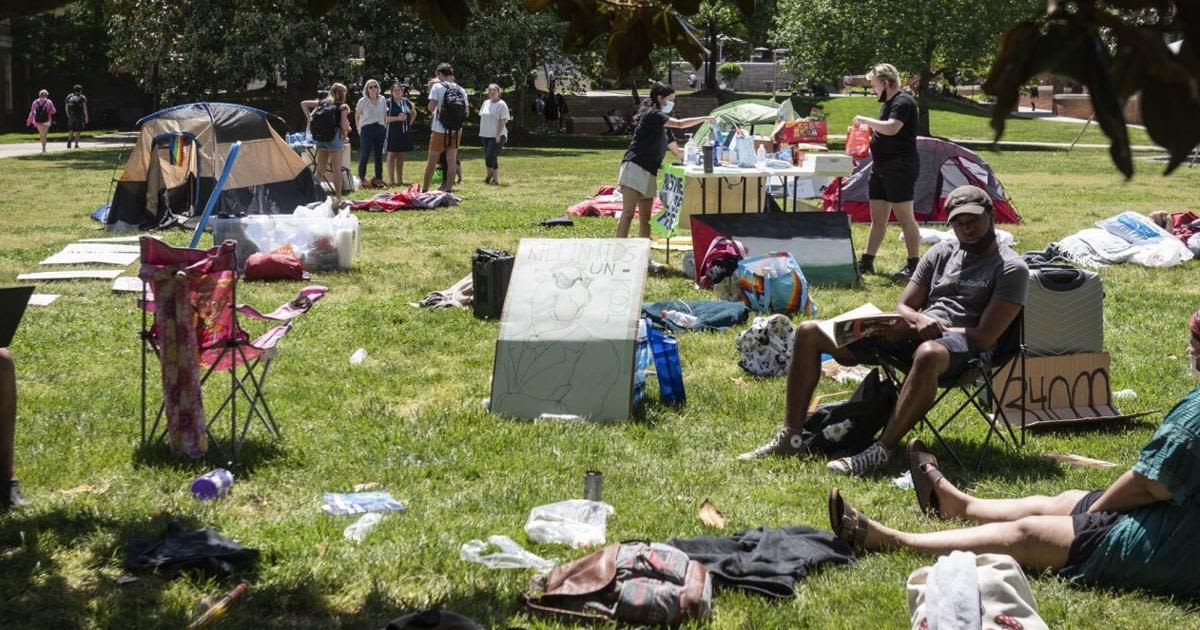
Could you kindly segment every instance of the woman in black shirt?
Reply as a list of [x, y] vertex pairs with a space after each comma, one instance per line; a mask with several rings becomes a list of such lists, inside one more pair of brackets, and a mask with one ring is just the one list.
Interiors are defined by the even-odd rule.
[[617, 238], [627, 238], [635, 209], [639, 217], [639, 237], [650, 238], [650, 218], [657, 187], [657, 173], [668, 148], [668, 138], [667, 129], [685, 129], [706, 122], [716, 122], [712, 116], [674, 119], [669, 116], [674, 106], [675, 89], [662, 83], [654, 83], [649, 98], [643, 101], [637, 117], [633, 138], [622, 160], [619, 178], [619, 186], [623, 200], [623, 210], [618, 224]]
[[919, 259], [920, 236], [913, 209], [914, 189], [919, 173], [919, 161], [916, 144], [916, 133], [920, 122], [916, 101], [900, 88], [899, 72], [890, 64], [878, 64], [867, 75], [872, 87], [882, 104], [878, 120], [856, 115], [854, 122], [868, 127], [872, 130], [870, 147], [873, 161], [868, 185], [871, 223], [866, 251], [860, 259], [860, 273], [874, 273], [874, 257], [885, 237], [890, 214], [894, 215], [903, 230], [908, 256], [906, 265], [893, 276], [899, 280], [907, 281], [911, 276]]

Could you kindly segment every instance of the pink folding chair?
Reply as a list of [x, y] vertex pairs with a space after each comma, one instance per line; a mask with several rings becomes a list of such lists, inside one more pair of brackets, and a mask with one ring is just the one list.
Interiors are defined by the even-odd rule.
[[[281, 436], [263, 389], [270, 366], [278, 351], [278, 344], [292, 328], [296, 319], [308, 312], [328, 289], [316, 285], [303, 288], [295, 299], [266, 314], [236, 302], [237, 270], [234, 241], [229, 240], [209, 250], [175, 248], [154, 237], [141, 237], [141, 278], [144, 284], [141, 301], [142, 377], [141, 444], [166, 437], [173, 455], [194, 458], [204, 457], [209, 441], [232, 463], [236, 460], [247, 433], [256, 417], [276, 439]], [[148, 357], [152, 352], [159, 362], [164, 396], [151, 426], [147, 432], [147, 407]], [[215, 372], [229, 373], [229, 390], [215, 412], [204, 415], [202, 389]], [[239, 316], [278, 324], [252, 340], [240, 325]], [[211, 429], [227, 410], [229, 419], [228, 452]], [[238, 414], [239, 396], [250, 405], [244, 416]]]

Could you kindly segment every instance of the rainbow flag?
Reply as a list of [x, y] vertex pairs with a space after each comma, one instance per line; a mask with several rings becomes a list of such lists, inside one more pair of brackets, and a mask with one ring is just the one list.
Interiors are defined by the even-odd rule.
[[187, 139], [181, 136], [176, 136], [172, 138], [168, 147], [169, 161], [170, 165], [183, 165], [186, 161], [186, 151]]

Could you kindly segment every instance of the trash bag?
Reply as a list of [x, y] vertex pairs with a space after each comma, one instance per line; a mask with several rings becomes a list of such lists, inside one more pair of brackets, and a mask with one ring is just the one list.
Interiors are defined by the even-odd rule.
[[602, 502], [574, 499], [536, 507], [532, 509], [525, 526], [525, 531], [530, 542], [567, 544], [575, 548], [581, 548], [604, 544], [606, 539], [606, 520], [614, 511], [612, 506]]

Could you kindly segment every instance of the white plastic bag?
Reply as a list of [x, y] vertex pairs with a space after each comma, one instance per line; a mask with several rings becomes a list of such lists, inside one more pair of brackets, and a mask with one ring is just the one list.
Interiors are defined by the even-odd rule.
[[614, 513], [614, 508], [610, 505], [602, 502], [574, 499], [536, 507], [532, 509], [525, 526], [527, 537], [532, 542], [565, 544], [577, 548], [602, 545], [606, 542], [606, 521], [608, 516]]
[[370, 531], [382, 520], [384, 514], [376, 512], [372, 512], [363, 515], [354, 523], [344, 529], [344, 538], [356, 542], [362, 542]]
[[334, 218], [334, 212], [331, 197], [327, 197], [324, 201], [311, 203], [306, 205], [300, 205], [295, 208], [292, 216], [310, 218]]
[[1170, 238], [1142, 241], [1134, 245], [1135, 250], [1130, 260], [1135, 263], [1152, 268], [1166, 268], [1178, 265], [1193, 258], [1192, 252], [1178, 239], [1170, 236]]
[[[494, 535], [489, 537], [487, 543], [481, 540], [472, 540], [462, 545], [460, 549], [460, 556], [463, 560], [480, 564], [492, 569], [535, 568], [541, 571], [548, 570], [554, 567], [556, 562], [552, 560], [546, 560], [528, 551], [507, 536]], [[486, 555], [482, 553], [494, 546], [498, 551]]]

